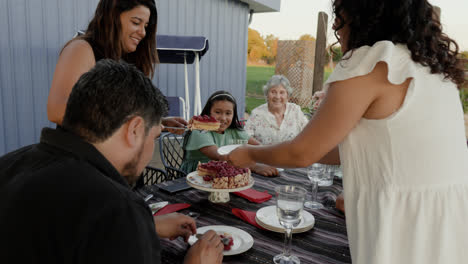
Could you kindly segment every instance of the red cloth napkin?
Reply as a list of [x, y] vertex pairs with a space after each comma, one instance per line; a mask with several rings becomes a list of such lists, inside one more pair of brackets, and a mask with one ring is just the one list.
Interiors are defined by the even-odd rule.
[[232, 213], [241, 219], [247, 222], [252, 225], [257, 227], [261, 229], [266, 229], [257, 224], [257, 223], [255, 219], [256, 215], [256, 212], [242, 210], [237, 208], [233, 208], [232, 211]]
[[272, 195], [268, 194], [268, 192], [267, 191], [263, 192], [258, 191], [251, 188], [246, 190], [238, 192], [234, 192], [234, 194], [247, 199], [248, 200], [252, 202], [258, 203], [262, 203], [272, 198]]
[[154, 215], [156, 216], [158, 215], [162, 215], [174, 212], [187, 208], [191, 206], [190, 204], [182, 203], [178, 203], [176, 204], [169, 204], [164, 207], [156, 212]]

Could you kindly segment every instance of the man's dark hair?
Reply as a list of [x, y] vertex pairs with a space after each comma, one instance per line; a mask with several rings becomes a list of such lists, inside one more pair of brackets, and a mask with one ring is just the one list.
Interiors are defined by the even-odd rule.
[[62, 126], [63, 128], [76, 134], [91, 143], [101, 142], [109, 137], [127, 121], [134, 116], [141, 116], [145, 122], [145, 132], [147, 133], [151, 127], [161, 122], [161, 118], [167, 114], [168, 105], [165, 96], [151, 83], [153, 82], [134, 66], [123, 62], [118, 62], [108, 59], [101, 60], [88, 72], [82, 75], [73, 88], [68, 101]]

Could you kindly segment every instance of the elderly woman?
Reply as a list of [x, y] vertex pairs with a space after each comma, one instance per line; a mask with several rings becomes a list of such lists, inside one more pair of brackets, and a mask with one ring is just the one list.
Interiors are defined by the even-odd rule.
[[262, 144], [273, 144], [292, 139], [305, 127], [308, 121], [301, 109], [298, 105], [288, 102], [292, 89], [287, 78], [281, 75], [274, 75], [263, 88], [267, 103], [259, 106], [253, 110], [246, 124], [245, 129], [250, 136], [253, 137]]

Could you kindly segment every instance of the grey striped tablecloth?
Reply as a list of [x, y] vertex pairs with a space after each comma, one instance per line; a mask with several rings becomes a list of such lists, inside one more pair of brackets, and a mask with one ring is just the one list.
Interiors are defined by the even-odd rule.
[[[299, 170], [284, 170], [279, 177], [265, 177], [254, 174], [255, 184], [253, 188], [259, 191], [267, 191], [274, 196], [271, 200], [260, 204], [252, 203], [245, 199], [232, 194], [230, 202], [223, 204], [214, 204], [208, 201], [208, 192], [192, 189], [180, 192], [172, 195], [158, 190], [158, 186], [145, 186], [141, 191], [142, 195], [153, 193], [152, 202], [165, 201], [172, 203], [190, 203], [191, 207], [182, 211], [183, 214], [191, 211], [200, 213], [197, 223], [198, 227], [210, 225], [226, 225], [239, 228], [254, 236], [254, 246], [246, 252], [238, 255], [224, 257], [223, 263], [272, 263], [272, 257], [283, 251], [284, 234], [259, 229], [245, 222], [231, 213], [232, 208], [255, 211], [263, 207], [275, 204], [274, 187], [278, 185], [291, 184], [303, 186], [310, 190], [310, 182], [304, 173]], [[314, 215], [316, 222], [314, 228], [306, 232], [293, 235], [292, 246], [292, 253], [299, 257], [302, 263], [351, 263], [344, 216], [334, 208], [336, 196], [342, 191], [342, 180], [335, 177], [333, 186], [327, 187], [319, 187], [319, 200], [325, 205], [326, 209], [316, 210], [307, 210]], [[189, 246], [180, 238], [173, 241], [162, 239], [161, 243], [163, 248], [162, 255], [163, 263], [181, 263]]]

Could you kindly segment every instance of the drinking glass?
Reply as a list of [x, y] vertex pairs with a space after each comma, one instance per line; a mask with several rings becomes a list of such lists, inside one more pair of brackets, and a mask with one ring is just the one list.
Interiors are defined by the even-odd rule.
[[335, 173], [336, 170], [340, 168], [339, 167], [338, 165], [334, 165], [318, 164], [321, 166], [323, 175], [318, 183], [318, 186], [329, 186], [333, 185], [333, 180]]
[[307, 168], [307, 175], [311, 182], [311, 200], [304, 203], [304, 207], [311, 209], [321, 209], [325, 207], [319, 202], [317, 200], [318, 187], [319, 183], [324, 175], [324, 170], [322, 165], [321, 167], [321, 164], [316, 163], [314, 164], [313, 164]]
[[343, 176], [342, 167], [340, 166], [338, 166], [334, 173], [334, 177], [335, 176], [339, 178], [342, 178]]
[[297, 186], [287, 185], [282, 185], [275, 188], [277, 199], [277, 213], [280, 223], [285, 229], [285, 237], [283, 253], [278, 255], [273, 258], [274, 263], [279, 264], [299, 264], [300, 262], [299, 258], [291, 254], [292, 229], [300, 223], [302, 218], [303, 205], [306, 193], [305, 189]]

